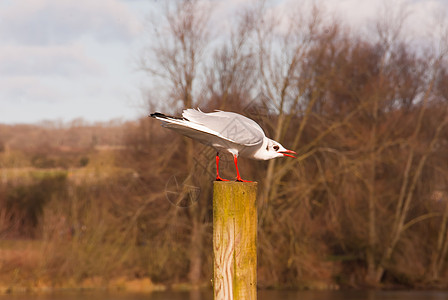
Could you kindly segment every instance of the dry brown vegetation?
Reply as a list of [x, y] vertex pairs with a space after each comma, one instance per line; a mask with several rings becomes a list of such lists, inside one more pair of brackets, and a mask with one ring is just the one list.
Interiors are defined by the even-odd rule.
[[[167, 24], [142, 58], [142, 67], [167, 90], [164, 107], [178, 105], [173, 99], [181, 99], [184, 107], [199, 106], [204, 110], [219, 109], [238, 111], [258, 121], [269, 136], [301, 154], [297, 160], [274, 160], [267, 162], [241, 161], [243, 176], [259, 182], [258, 275], [260, 287], [330, 288], [336, 285], [347, 287], [377, 286], [446, 287], [448, 243], [448, 67], [446, 38], [416, 46], [400, 35], [404, 15], [395, 15], [392, 22], [380, 22], [368, 37], [352, 34], [339, 22], [328, 22], [324, 13], [313, 6], [308, 14], [299, 10], [286, 24], [270, 16], [261, 6], [240, 15], [226, 39], [212, 43], [207, 24], [209, 12], [194, 1], [186, 1], [166, 10]], [[63, 126], [0, 126], [2, 179], [0, 198], [0, 235], [3, 239], [20, 238], [40, 241], [38, 265], [10, 259], [0, 264], [2, 272], [17, 273], [27, 266], [26, 276], [51, 280], [82, 279], [98, 276], [107, 280], [119, 274], [130, 277], [149, 277], [156, 282], [175, 283], [188, 281], [195, 285], [211, 279], [211, 204], [214, 151], [161, 128], [156, 121], [145, 118], [134, 122], [96, 126], [86, 124]], [[223, 176], [233, 177], [233, 166], [222, 159]], [[154, 96], [149, 95], [151, 107], [159, 105]]]

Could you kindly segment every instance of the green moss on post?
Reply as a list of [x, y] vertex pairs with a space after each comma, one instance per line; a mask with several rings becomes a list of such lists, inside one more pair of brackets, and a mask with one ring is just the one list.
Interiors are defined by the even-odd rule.
[[256, 253], [257, 229], [257, 214], [256, 205], [257, 183], [228, 182], [214, 181], [213, 210], [213, 236], [214, 258], [214, 300], [245, 299], [256, 299], [256, 273], [257, 257]]

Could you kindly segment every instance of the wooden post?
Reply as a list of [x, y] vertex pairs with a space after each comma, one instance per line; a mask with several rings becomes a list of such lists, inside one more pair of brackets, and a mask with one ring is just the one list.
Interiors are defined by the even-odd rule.
[[213, 237], [214, 259], [214, 300], [227, 300], [231, 299], [238, 300], [242, 299], [249, 300], [255, 300], [257, 296], [256, 283], [257, 247], [256, 249], [257, 233], [257, 210], [256, 206], [257, 184], [256, 182], [247, 183], [226, 181], [214, 181], [213, 209]]

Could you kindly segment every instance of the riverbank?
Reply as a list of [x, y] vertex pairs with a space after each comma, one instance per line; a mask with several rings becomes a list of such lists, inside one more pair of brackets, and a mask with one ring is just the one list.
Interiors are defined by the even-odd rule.
[[156, 291], [164, 291], [168, 289], [165, 285], [153, 283], [149, 278], [131, 279], [123, 277], [118, 277], [107, 281], [102, 278], [96, 277], [94, 278], [88, 278], [78, 282], [71, 280], [64, 282], [54, 282], [43, 280], [26, 281], [14, 283], [8, 282], [0, 282], [0, 294], [33, 293], [49, 293], [67, 291], [119, 291], [133, 293], [150, 293]]

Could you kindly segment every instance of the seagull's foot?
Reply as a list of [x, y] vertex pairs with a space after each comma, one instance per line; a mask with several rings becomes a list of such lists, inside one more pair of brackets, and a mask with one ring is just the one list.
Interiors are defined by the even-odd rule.
[[236, 182], [254, 182], [252, 181], [246, 180], [240, 179], [242, 178], [238, 178], [237, 177]]
[[217, 176], [215, 180], [216, 181], [230, 181], [228, 179], [224, 179], [219, 176]]

